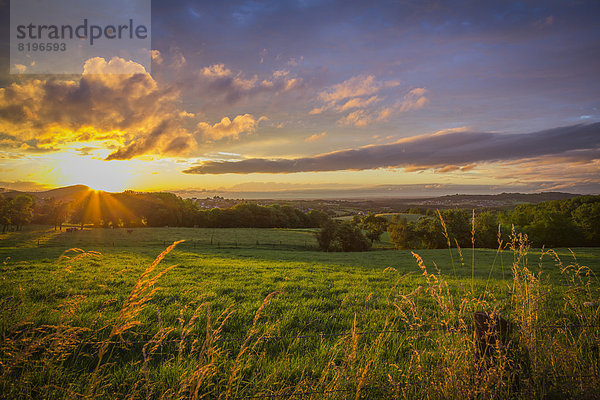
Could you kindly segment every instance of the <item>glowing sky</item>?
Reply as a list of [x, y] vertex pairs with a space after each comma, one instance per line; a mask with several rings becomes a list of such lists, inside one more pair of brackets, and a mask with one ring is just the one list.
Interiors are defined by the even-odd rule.
[[[8, 75], [8, 52], [0, 54], [3, 67], [0, 77], [0, 186], [26, 190], [77, 184], [108, 190], [168, 190], [198, 196], [222, 193], [260, 197], [292, 196], [303, 197], [404, 195], [556, 190], [580, 193], [600, 193], [600, 3], [596, 1], [316, 1], [152, 1], [152, 74], [101, 75], [118, 64], [140, 73], [143, 68], [124, 59], [90, 59], [81, 67], [82, 75]], [[0, 3], [3, 49], [8, 39], [8, 4]]]

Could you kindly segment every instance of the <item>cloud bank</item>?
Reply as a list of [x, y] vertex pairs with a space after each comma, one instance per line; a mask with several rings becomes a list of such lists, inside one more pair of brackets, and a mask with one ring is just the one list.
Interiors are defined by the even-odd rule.
[[558, 156], [571, 162], [589, 162], [600, 158], [600, 123], [586, 125], [573, 125], [530, 133], [510, 134], [459, 131], [453, 130], [406, 138], [390, 144], [366, 146], [356, 149], [345, 150], [309, 157], [290, 159], [248, 159], [240, 161], [208, 161], [183, 171], [188, 174], [212, 174], [287, 173], [349, 170], [362, 170], [382, 168], [404, 168], [408, 171], [435, 169], [449, 171], [461, 168], [470, 170], [476, 164], [530, 159], [539, 157]]

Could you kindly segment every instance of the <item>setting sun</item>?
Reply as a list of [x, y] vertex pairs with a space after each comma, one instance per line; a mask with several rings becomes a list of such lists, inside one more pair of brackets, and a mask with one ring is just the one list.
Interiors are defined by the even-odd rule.
[[58, 185], [62, 186], [78, 184], [83, 184], [95, 190], [101, 190], [111, 192], [119, 192], [130, 188], [133, 183], [133, 179], [135, 167], [134, 162], [128, 161], [107, 161], [89, 156], [81, 156], [70, 153], [64, 153], [54, 157], [56, 162], [54, 177]]

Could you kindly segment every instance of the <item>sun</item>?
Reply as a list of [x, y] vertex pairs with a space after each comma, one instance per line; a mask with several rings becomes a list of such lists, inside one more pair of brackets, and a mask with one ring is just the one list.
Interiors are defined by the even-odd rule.
[[81, 156], [70, 153], [61, 153], [55, 157], [54, 177], [58, 185], [64, 186], [69, 185], [82, 184], [87, 186], [94, 190], [112, 192], [120, 192], [129, 189], [133, 183], [134, 171], [134, 166], [132, 162], [126, 161], [107, 161], [89, 156]]

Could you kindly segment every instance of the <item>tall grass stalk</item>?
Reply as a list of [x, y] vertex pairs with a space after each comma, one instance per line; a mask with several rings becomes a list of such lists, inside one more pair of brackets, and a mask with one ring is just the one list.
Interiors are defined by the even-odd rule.
[[473, 209], [472, 211], [471, 230], [472, 253], [471, 272], [472, 272], [471, 277], [471, 292], [474, 293], [474, 289], [475, 261], [475, 210]]
[[456, 274], [455, 267], [452, 250], [452, 246], [450, 236], [448, 232], [447, 227], [439, 209], [436, 209], [436, 212], [440, 221], [443, 230], [443, 234], [447, 242], [447, 244], [450, 256], [453, 274], [454, 278], [456, 278]]
[[142, 324], [138, 317], [143, 310], [145, 306], [159, 289], [154, 287], [155, 283], [164, 275], [177, 265], [172, 265], [151, 276], [157, 266], [176, 246], [185, 240], [181, 240], [175, 242], [158, 255], [155, 259], [145, 270], [140, 276], [123, 305], [115, 321], [107, 338], [101, 342], [98, 352], [98, 360], [90, 380], [91, 384], [89, 387], [88, 395], [93, 395], [99, 383], [100, 370], [105, 357], [111, 344], [112, 339], [117, 336], [123, 341], [122, 335], [131, 329]]

